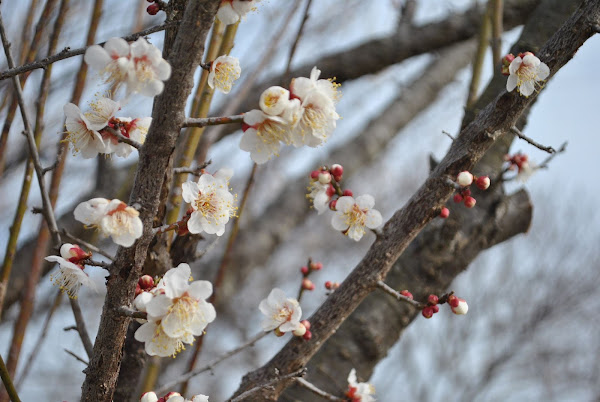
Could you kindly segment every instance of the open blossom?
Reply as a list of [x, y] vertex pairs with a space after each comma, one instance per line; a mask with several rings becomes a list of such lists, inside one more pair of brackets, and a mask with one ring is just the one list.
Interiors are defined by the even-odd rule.
[[98, 101], [90, 104], [91, 110], [84, 114], [77, 106], [71, 103], [67, 103], [63, 108], [66, 118], [67, 140], [71, 143], [74, 155], [80, 152], [84, 158], [92, 158], [98, 155], [98, 153], [106, 153], [106, 146], [102, 136], [99, 131], [106, 127], [109, 121], [119, 109], [119, 104], [107, 98], [100, 98]]
[[204, 232], [221, 236], [225, 230], [225, 226], [231, 217], [235, 216], [234, 196], [229, 192], [228, 185], [228, 181], [233, 173], [230, 169], [221, 169], [213, 175], [206, 173], [200, 176], [198, 182], [189, 181], [182, 184], [182, 197], [186, 202], [191, 204], [193, 211], [187, 224], [188, 230], [192, 233], [199, 233]]
[[105, 149], [104, 153], [109, 154], [114, 154], [120, 157], [126, 157], [130, 155], [134, 148], [130, 145], [123, 142], [119, 142], [118, 138], [113, 133], [113, 131], [117, 131], [124, 136], [141, 144], [145, 143], [146, 135], [148, 132], [152, 119], [151, 117], [135, 118], [133, 119], [129, 117], [121, 117], [117, 118], [112, 118], [108, 123], [108, 128], [99, 132], [105, 142]]
[[344, 196], [339, 198], [336, 203], [336, 213], [332, 219], [332, 226], [337, 230], [343, 231], [352, 239], [356, 241], [360, 240], [365, 232], [365, 227], [372, 229], [379, 227], [382, 222], [382, 217], [378, 210], [373, 209], [376, 200], [369, 194], [357, 197], [356, 200], [350, 196]]
[[79, 246], [68, 243], [64, 243], [60, 249], [60, 256], [46, 256], [45, 260], [51, 262], [57, 262], [59, 265], [59, 271], [51, 276], [51, 281], [71, 298], [75, 299], [81, 286], [83, 285], [94, 288], [93, 283], [86, 272], [84, 272], [84, 268], [79, 261], [89, 258], [91, 254], [84, 252]]
[[183, 398], [179, 393], [175, 392], [171, 392], [159, 399], [154, 392], [146, 392], [141, 396], [140, 402], [165, 402], [169, 401], [172, 402], [208, 402], [208, 396], [200, 394], [193, 396], [191, 400]]
[[93, 68], [101, 71], [107, 83], [114, 85], [126, 84], [128, 93], [139, 93], [145, 96], [155, 96], [161, 93], [164, 87], [164, 81], [170, 77], [171, 67], [167, 61], [163, 59], [159, 49], [147, 42], [143, 37], [131, 44], [120, 38], [110, 38], [103, 47], [99, 45], [93, 45], [87, 49], [84, 58], [85, 62]]
[[207, 82], [210, 88], [216, 89], [226, 94], [231, 91], [234, 81], [240, 77], [241, 73], [241, 69], [238, 58], [230, 56], [224, 55], [219, 57], [212, 62]]
[[102, 198], [95, 198], [88, 201], [80, 203], [74, 210], [75, 219], [87, 225], [90, 225], [98, 228], [102, 234], [106, 236], [110, 235], [115, 243], [125, 247], [130, 247], [142, 235], [143, 227], [138, 211], [117, 199], [109, 200]]
[[325, 212], [329, 207], [329, 202], [331, 198], [331, 189], [330, 191], [331, 183], [324, 184], [317, 180], [312, 180], [309, 187], [308, 186], [309, 193], [307, 197], [312, 200], [314, 208], [316, 209], [319, 215]]
[[222, 0], [220, 7], [217, 13], [217, 18], [226, 25], [234, 24], [247, 14], [247, 13], [255, 8], [257, 1], [251, 0]]
[[539, 82], [543, 81], [549, 76], [550, 72], [549, 67], [530, 52], [527, 52], [522, 55], [520, 55], [513, 60], [509, 67], [509, 71], [510, 75], [507, 82], [507, 91], [510, 92], [516, 88], [518, 88], [520, 93], [524, 96], [528, 97], [535, 91], [536, 86], [540, 86]]
[[288, 136], [290, 128], [286, 120], [278, 116], [272, 116], [267, 114], [260, 110], [253, 110], [244, 114], [244, 124], [243, 128], [244, 132], [240, 144], [240, 148], [245, 151], [249, 152], [253, 161], [258, 164], [262, 164], [266, 162], [274, 155], [278, 155], [282, 143], [290, 143]]
[[300, 320], [302, 312], [301, 308], [297, 300], [292, 298], [286, 298], [285, 294], [281, 289], [275, 288], [270, 293], [268, 297], [260, 302], [259, 307], [259, 311], [266, 316], [261, 324], [264, 331], [270, 331], [276, 329], [283, 333], [297, 330], [301, 328]]
[[[215, 306], [205, 301], [212, 293], [212, 284], [207, 281], [196, 281], [189, 283], [191, 271], [188, 264], [183, 263], [168, 271], [158, 284], [155, 292], [144, 292], [136, 298], [136, 307], [147, 311], [148, 321], [135, 332], [135, 339], [145, 343], [145, 350], [149, 355], [167, 356], [174, 355], [183, 349], [183, 343], [192, 344], [195, 336], [201, 335], [208, 324], [216, 318]], [[141, 300], [144, 293], [149, 293], [150, 295]]]
[[346, 395], [353, 402], [373, 402], [377, 400], [371, 395], [375, 394], [375, 387], [369, 383], [361, 383], [357, 382], [356, 371], [354, 368], [350, 372], [347, 380], [348, 382], [348, 390]]

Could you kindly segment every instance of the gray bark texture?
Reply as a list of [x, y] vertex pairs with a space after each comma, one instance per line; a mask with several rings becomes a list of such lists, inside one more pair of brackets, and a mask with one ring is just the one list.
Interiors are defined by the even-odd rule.
[[[527, 99], [515, 92], [509, 93], [504, 91], [478, 113], [475, 119], [463, 129], [445, 157], [433, 171], [427, 180], [402, 209], [396, 212], [385, 225], [382, 232], [363, 259], [342, 284], [315, 313], [310, 319], [313, 338], [308, 342], [294, 338], [275, 356], [261, 368], [245, 376], [236, 394], [240, 394], [258, 384], [265, 384], [274, 378], [277, 370], [283, 375], [294, 371], [307, 364], [323, 343], [335, 333], [341, 324], [376, 287], [377, 281], [384, 280], [394, 264], [421, 230], [434, 218], [453, 192], [453, 188], [445, 184], [445, 179], [455, 177], [460, 171], [472, 169], [480, 161], [496, 140], [507, 134], [524, 111], [539, 94], [535, 93]], [[594, 27], [600, 20], [600, 4], [596, 1], [586, 0], [579, 8], [539, 51], [537, 56], [549, 66], [552, 76], [571, 59], [580, 46], [594, 33]], [[266, 388], [250, 397], [246, 400], [276, 400], [293, 380], [280, 381], [274, 388]]]

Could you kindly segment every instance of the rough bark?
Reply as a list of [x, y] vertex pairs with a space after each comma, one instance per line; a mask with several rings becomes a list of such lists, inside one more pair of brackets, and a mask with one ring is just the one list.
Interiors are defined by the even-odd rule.
[[154, 100], [153, 121], [144, 145], [140, 151], [138, 168], [129, 204], [138, 206], [144, 229], [142, 237], [130, 248], [119, 248], [115, 261], [109, 269], [110, 273], [107, 284], [107, 292], [98, 334], [95, 342], [93, 354], [86, 372], [86, 378], [82, 388], [82, 401], [111, 401], [114, 391], [120, 367], [126, 333], [130, 319], [120, 316], [117, 312], [117, 308], [122, 305], [127, 305], [133, 300], [135, 285], [145, 262], [149, 245], [153, 238], [152, 226], [160, 201], [160, 194], [164, 179], [164, 175], [185, 117], [184, 113], [187, 99], [193, 87], [193, 75], [200, 61], [204, 48], [204, 43], [220, 2], [219, 0], [199, 0], [188, 2], [169, 58], [172, 68], [172, 76], [166, 84], [164, 92]]
[[[244, 377], [236, 395], [273, 378], [277, 368], [281, 374], [290, 373], [305, 365], [329, 337], [333, 335], [340, 325], [375, 288], [377, 281], [384, 280], [392, 266], [420, 231], [439, 213], [439, 209], [452, 194], [453, 188], [444, 183], [447, 177], [455, 177], [461, 170], [471, 170], [498, 138], [507, 133], [525, 109], [538, 96], [537, 92], [527, 99], [516, 93], [503, 92], [482, 110], [471, 124], [463, 129], [445, 157], [404, 207], [395, 213], [385, 225], [381, 234], [373, 244], [363, 259], [342, 284], [315, 313], [310, 319], [313, 338], [309, 343], [299, 339], [293, 339], [265, 365]], [[593, 27], [600, 22], [600, 5], [597, 1], [587, 0], [552, 37], [537, 55], [549, 66], [552, 75], [568, 62], [583, 43], [595, 33]], [[246, 400], [276, 400], [286, 387], [290, 385], [290, 381], [281, 381], [272, 389], [265, 389]]]

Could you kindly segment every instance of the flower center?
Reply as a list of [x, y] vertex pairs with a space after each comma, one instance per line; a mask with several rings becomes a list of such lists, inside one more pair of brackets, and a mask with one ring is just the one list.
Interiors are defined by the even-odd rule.
[[214, 80], [217, 82], [217, 86], [225, 91], [231, 91], [234, 82], [237, 78], [237, 73], [235, 68], [231, 64], [227, 63], [217, 63], [214, 70], [215, 74]]
[[361, 210], [357, 204], [354, 204], [352, 208], [349, 211], [345, 212], [346, 224], [350, 227], [360, 227], [364, 234], [364, 228], [366, 220], [366, 210]]

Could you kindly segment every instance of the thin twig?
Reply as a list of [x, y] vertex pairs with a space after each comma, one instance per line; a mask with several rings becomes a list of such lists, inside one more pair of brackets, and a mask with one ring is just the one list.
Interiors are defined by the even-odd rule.
[[90, 259], [87, 259], [82, 262], [86, 265], [95, 266], [105, 268], [107, 268], [112, 264], [99, 261], [95, 261]]
[[161, 225], [163, 226], [153, 228], [154, 235], [155, 234], [159, 234], [167, 232], [173, 230], [179, 230], [180, 228], [181, 221], [178, 221], [171, 224]]
[[76, 324], [77, 331], [79, 334], [87, 354], [88, 358], [91, 358], [93, 349], [93, 345], [89, 337], [85, 324], [80, 306], [77, 300], [70, 298], [70, 303], [73, 311]]
[[283, 376], [279, 376], [279, 373], [276, 373], [277, 377], [265, 383], [252, 388], [246, 391], [234, 398], [227, 401], [228, 402], [236, 402], [244, 400], [245, 398], [254, 393], [266, 388], [272, 387], [272, 385], [290, 378], [302, 377], [306, 374], [307, 370], [306, 368], [303, 368]]
[[[17, 67], [11, 66], [9, 63], [9, 70], [0, 73], [0, 81], [35, 69], [44, 68], [49, 65], [58, 61], [68, 58], [84, 54], [89, 46], [84, 47], [72, 50], [68, 47], [66, 47], [60, 52], [52, 56], [47, 57], [41, 60], [37, 61]], [[130, 35], [123, 37], [124, 40], [129, 41], [134, 41], [140, 37], [146, 36], [166, 29], [176, 24], [176, 22], [166, 22], [164, 23]], [[104, 41], [98, 45], [105, 45]]]
[[202, 127], [218, 125], [226, 124], [239, 123], [243, 122], [244, 114], [237, 115], [220, 117], [194, 118], [188, 118], [183, 122], [183, 127]]
[[124, 316], [132, 318], [141, 319], [147, 319], [147, 314], [146, 312], [138, 311], [126, 306], [120, 306], [118, 309], [118, 313]]
[[212, 163], [212, 159], [204, 162], [200, 165], [194, 168], [182, 167], [174, 168], [173, 171], [174, 174], [191, 174], [196, 176], [200, 176], [202, 174], [202, 170], [204, 169]]
[[338, 397], [329, 393], [318, 388], [313, 384], [303, 378], [299, 377], [295, 379], [299, 385], [307, 389], [317, 395], [318, 395], [324, 399], [331, 401], [347, 401], [347, 399]]
[[7, 368], [3, 359], [0, 354], [0, 376], [5, 387], [6, 391], [11, 399], [12, 402], [21, 402], [21, 401], [13, 384]]
[[377, 283], [377, 286], [384, 291], [394, 297], [400, 301], [403, 301], [414, 306], [415, 307], [421, 309], [427, 306], [426, 305], [401, 294], [383, 282], [380, 279]]
[[209, 370], [212, 370], [214, 366], [245, 349], [246, 348], [254, 345], [258, 341], [270, 333], [271, 332], [261, 332], [243, 344], [219, 357], [215, 359], [205, 366], [182, 375], [179, 378], [164, 385], [156, 391], [157, 394], [161, 394], [170, 390], [180, 383], [187, 381], [197, 375]]
[[99, 248], [73, 235], [66, 231], [66, 229], [63, 229], [62, 232], [63, 235], [72, 241], [76, 242], [79, 245], [83, 246], [94, 252], [98, 253], [111, 260], [115, 260], [115, 257]]
[[541, 164], [537, 166], [537, 169], [546, 169], [551, 161], [559, 154], [565, 152], [568, 142], [564, 142], [560, 147], [560, 148], [546, 158]]
[[449, 137], [453, 142], [455, 139], [455, 137], [451, 134], [448, 132], [444, 130], [442, 130], [442, 133]]
[[541, 150], [549, 153], [552, 154], [556, 152], [552, 147], [548, 147], [543, 145], [524, 135], [517, 127], [514, 126], [510, 129], [512, 133], [513, 133], [520, 138], [524, 140], [530, 144]]
[[64, 347], [64, 351], [68, 354], [75, 358], [75, 359], [79, 361], [85, 365], [87, 366], [90, 363], [73, 352], [65, 348]]
[[45, 168], [44, 167], [42, 171], [44, 175], [48, 172], [54, 170], [58, 165], [58, 160], [57, 160], [50, 166]]
[[289, 78], [291, 68], [291, 64], [297, 48], [299, 42], [303, 32], [304, 27], [309, 16], [309, 10], [312, 0], [307, 0], [303, 14], [303, 17], [297, 33], [294, 41], [291, 48], [287, 63], [285, 72], [283, 76], [284, 77], [283, 81], [286, 82], [290, 79]]
[[452, 187], [456, 190], [461, 190], [464, 188], [448, 177], [446, 177], [444, 181], [448, 186]]
[[110, 134], [117, 138], [118, 142], [125, 143], [139, 150], [144, 145], [123, 135], [117, 130], [111, 128], [106, 126], [105, 130], [110, 132]]

